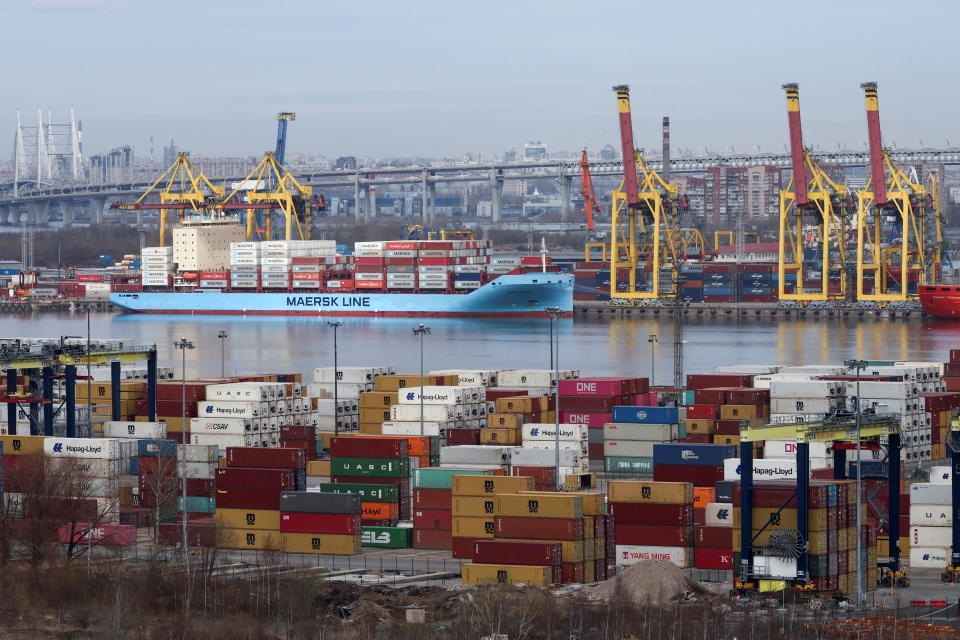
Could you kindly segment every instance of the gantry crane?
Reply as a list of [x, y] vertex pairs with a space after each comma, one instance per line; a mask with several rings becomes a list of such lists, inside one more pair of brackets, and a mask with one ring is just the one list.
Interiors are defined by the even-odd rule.
[[[652, 299], [675, 295], [679, 278], [679, 265], [683, 258], [678, 245], [678, 220], [683, 200], [676, 185], [671, 185], [649, 166], [641, 154], [634, 146], [629, 91], [627, 84], [613, 87], [617, 97], [624, 171], [624, 179], [618, 189], [612, 193], [612, 228], [610, 242], [611, 276], [611, 297], [631, 300]], [[651, 242], [648, 258], [651, 264], [651, 286], [638, 288], [637, 272], [640, 267], [641, 234], [649, 234]], [[667, 266], [671, 270], [670, 291], [661, 291], [660, 266]], [[628, 289], [619, 291], [617, 274], [618, 268], [629, 267]]]
[[314, 200], [312, 187], [301, 184], [296, 178], [279, 163], [273, 153], [267, 152], [257, 166], [224, 200], [220, 207], [225, 210], [246, 210], [246, 235], [248, 240], [252, 240], [259, 229], [256, 223], [256, 209], [262, 209], [265, 213], [261, 236], [264, 240], [272, 239], [272, 224], [271, 213], [273, 209], [279, 209], [284, 215], [284, 240], [310, 239], [311, 213], [313, 208], [324, 207], [322, 199]]
[[[783, 85], [786, 95], [793, 176], [786, 189], [780, 192], [778, 271], [779, 277], [779, 299], [806, 302], [846, 298], [847, 285], [846, 250], [847, 221], [853, 210], [853, 204], [845, 185], [834, 182], [813, 158], [803, 144], [798, 84], [792, 83]], [[830, 273], [840, 271], [839, 290], [830, 291]], [[796, 276], [795, 293], [787, 293], [787, 275]], [[817, 227], [815, 243], [810, 241], [813, 236], [805, 233], [805, 223]], [[806, 259], [805, 250], [812, 250], [813, 259]], [[808, 285], [812, 281], [819, 281], [819, 287]]]
[[[112, 209], [125, 210], [159, 210], [159, 246], [166, 246], [168, 233], [172, 227], [168, 218], [168, 211], [178, 211], [178, 222], [182, 225], [186, 216], [203, 219], [208, 217], [212, 220], [222, 215], [222, 210], [218, 207], [225, 193], [225, 187], [215, 185], [190, 161], [187, 153], [179, 153], [177, 158], [155, 182], [132, 204], [119, 202], [112, 205]], [[148, 197], [156, 191], [159, 202], [147, 202]]]
[[590, 261], [593, 249], [600, 249], [602, 261], [607, 262], [607, 248], [604, 235], [596, 231], [594, 213], [600, 215], [602, 210], [598, 202], [592, 180], [587, 150], [583, 149], [579, 165], [581, 173], [581, 188], [584, 199], [584, 210], [587, 227], [587, 240], [585, 246], [585, 260]]
[[[921, 284], [932, 283], [939, 268], [942, 234], [938, 199], [931, 198], [922, 181], [914, 175], [910, 176], [894, 162], [882, 144], [879, 116], [877, 83], [870, 82], [861, 84], [865, 96], [870, 154], [870, 177], [865, 188], [859, 192], [859, 204], [857, 212], [857, 299], [884, 303], [915, 298], [918, 294], [910, 288], [911, 279]], [[872, 275], [872, 290], [867, 291], [867, 277]], [[935, 177], [932, 185], [934, 194], [939, 190]]]
[[283, 166], [285, 159], [286, 137], [287, 132], [288, 122], [295, 120], [296, 114], [292, 112], [279, 112], [277, 116], [278, 129], [277, 134], [276, 148], [274, 153], [277, 163]]

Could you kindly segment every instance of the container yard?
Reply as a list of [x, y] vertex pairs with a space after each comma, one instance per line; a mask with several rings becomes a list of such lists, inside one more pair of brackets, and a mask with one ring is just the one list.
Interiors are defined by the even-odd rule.
[[945, 362], [851, 361], [834, 365], [736, 365], [687, 375], [683, 387], [653, 387], [647, 377], [581, 377], [577, 370], [434, 370], [421, 375], [378, 366], [317, 367], [312, 371], [176, 380], [172, 370], [157, 367], [155, 348], [98, 340], [86, 344], [37, 339], [6, 344], [7, 418], [1, 425], [3, 500], [13, 540], [25, 545], [38, 520], [36, 482], [68, 471], [71, 479], [57, 500], [70, 505], [63, 517], [41, 521], [69, 554], [79, 545], [131, 550], [143, 546], [182, 546], [244, 553], [245, 562], [262, 562], [268, 552], [289, 558], [361, 556], [403, 550], [434, 554], [463, 586], [516, 582], [540, 587], [604, 582], [640, 562], [661, 561], [690, 572], [710, 572], [739, 594], [790, 592], [854, 596], [888, 586], [908, 587], [911, 570], [936, 569], [952, 583], [958, 551], [951, 514], [960, 398], [960, 350], [951, 350]]

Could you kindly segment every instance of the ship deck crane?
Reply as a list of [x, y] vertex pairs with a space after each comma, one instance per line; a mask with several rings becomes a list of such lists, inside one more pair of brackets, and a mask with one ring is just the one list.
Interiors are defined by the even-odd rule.
[[583, 149], [579, 165], [581, 173], [581, 188], [584, 199], [584, 210], [587, 227], [587, 240], [585, 246], [585, 260], [590, 261], [593, 249], [600, 249], [602, 262], [607, 262], [607, 248], [604, 235], [596, 231], [594, 213], [600, 215], [602, 210], [598, 202], [592, 180], [587, 150]]
[[[209, 216], [211, 220], [220, 215], [218, 206], [225, 193], [225, 187], [215, 185], [190, 161], [187, 153], [179, 153], [177, 158], [155, 182], [132, 204], [122, 203], [114, 203], [111, 208], [121, 210], [159, 210], [159, 246], [166, 246], [168, 235], [172, 226], [168, 218], [168, 211], [178, 211], [178, 221], [182, 225], [188, 213], [197, 219]], [[147, 202], [148, 197], [156, 192], [159, 202]]]
[[[682, 201], [678, 186], [670, 184], [651, 168], [634, 145], [628, 85], [619, 85], [613, 88], [617, 96], [624, 170], [624, 179], [618, 189], [612, 193], [612, 226], [610, 242], [611, 278], [611, 298], [633, 300], [654, 299], [675, 295], [679, 276], [679, 264], [683, 257], [677, 244], [679, 215]], [[637, 278], [643, 234], [649, 234], [652, 245], [648, 255], [652, 265], [650, 287], [638, 286]], [[625, 267], [629, 269], [627, 290], [620, 291], [618, 286], [617, 269]], [[670, 269], [670, 290], [662, 291], [660, 275], [662, 265]]]
[[265, 218], [262, 238], [269, 241], [272, 237], [272, 223], [271, 214], [274, 209], [279, 209], [284, 217], [284, 240], [310, 239], [311, 211], [320, 202], [314, 200], [312, 187], [301, 184], [296, 178], [279, 163], [273, 153], [267, 152], [257, 166], [223, 201], [219, 208], [226, 210], [246, 210], [246, 238], [252, 240], [257, 230], [256, 225], [255, 210], [265, 209]]
[[[910, 175], [897, 165], [883, 147], [879, 117], [877, 84], [873, 81], [861, 84], [865, 96], [870, 156], [870, 177], [865, 188], [859, 192], [859, 205], [857, 211], [857, 299], [882, 303], [908, 300], [918, 296], [910, 283], [928, 284], [933, 282], [940, 265], [942, 241], [941, 219], [938, 199], [931, 198], [922, 181], [915, 175]], [[938, 184], [933, 177], [932, 192], [938, 192]]]
[[[785, 190], [780, 191], [778, 272], [779, 299], [797, 301], [801, 303], [834, 299], [845, 299], [847, 295], [847, 276], [846, 221], [853, 210], [853, 204], [845, 185], [834, 182], [813, 158], [803, 144], [798, 84], [791, 83], [783, 85], [786, 95], [793, 177]], [[811, 248], [810, 235], [805, 233], [805, 223], [816, 226], [816, 246]], [[787, 276], [796, 276], [795, 292], [787, 293]], [[831, 273], [839, 272], [839, 288], [830, 289]], [[804, 252], [813, 248], [814, 260], [808, 259]], [[819, 287], [811, 284], [819, 280]]]

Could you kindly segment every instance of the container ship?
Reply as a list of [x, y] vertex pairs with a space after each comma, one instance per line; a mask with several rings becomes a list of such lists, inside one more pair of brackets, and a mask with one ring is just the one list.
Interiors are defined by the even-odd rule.
[[924, 311], [932, 317], [955, 320], [960, 319], [960, 285], [939, 285], [919, 286], [919, 300]]
[[573, 310], [573, 275], [560, 273], [547, 256], [503, 257], [493, 255], [489, 240], [420, 240], [356, 242], [351, 252], [339, 250], [333, 240], [272, 241], [248, 242], [236, 238], [237, 226], [198, 225], [179, 228], [174, 231], [173, 247], [145, 247], [141, 254], [141, 283], [112, 285], [109, 299], [115, 305], [131, 312], [181, 314], [245, 315], [471, 317], [544, 317], [552, 307], [569, 316]]

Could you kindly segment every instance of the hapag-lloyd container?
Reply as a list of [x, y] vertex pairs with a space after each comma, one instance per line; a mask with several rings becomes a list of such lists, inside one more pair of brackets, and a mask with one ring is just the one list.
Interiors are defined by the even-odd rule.
[[654, 444], [654, 459], [656, 465], [716, 466], [723, 467], [725, 459], [737, 457], [739, 453], [737, 445], [701, 444], [673, 443]]
[[615, 548], [616, 564], [622, 566], [628, 566], [641, 561], [650, 560], [668, 561], [679, 567], [691, 567], [693, 549], [689, 547], [674, 547], [639, 545], [622, 545], [618, 544]]
[[202, 401], [198, 403], [197, 411], [199, 416], [208, 417], [255, 418], [270, 415], [270, 403], [258, 401]]
[[948, 505], [952, 504], [952, 488], [950, 484], [915, 483], [910, 486], [910, 504], [939, 505]]
[[704, 523], [709, 526], [716, 526], [733, 527], [733, 505], [729, 503], [716, 502], [706, 503], [704, 510]]
[[677, 407], [655, 407], [633, 406], [617, 406], [613, 408], [612, 414], [613, 422], [628, 423], [638, 423], [671, 424], [679, 422], [679, 413]]
[[[552, 423], [526, 423], [521, 428], [522, 439], [525, 441], [536, 441], [553, 440], [558, 436], [556, 425]], [[587, 432], [588, 426], [584, 424], [567, 424], [561, 423], [559, 426], [559, 439], [562, 441], [576, 441], [578, 442], [587, 440]]]
[[919, 547], [910, 545], [910, 568], [916, 568], [935, 569], [942, 570], [949, 562], [951, 558], [951, 547]]
[[[770, 480], [797, 479], [797, 459], [753, 459], [753, 476], [755, 480]], [[724, 480], [739, 480], [741, 475], [740, 458], [729, 458], [724, 461]]]
[[[45, 455], [53, 457], [97, 458], [104, 459], [112, 459], [122, 457], [123, 453], [122, 440], [103, 438], [70, 438], [48, 437], [43, 440], [43, 450]], [[135, 445], [134, 441], [126, 440], [131, 444]]]

